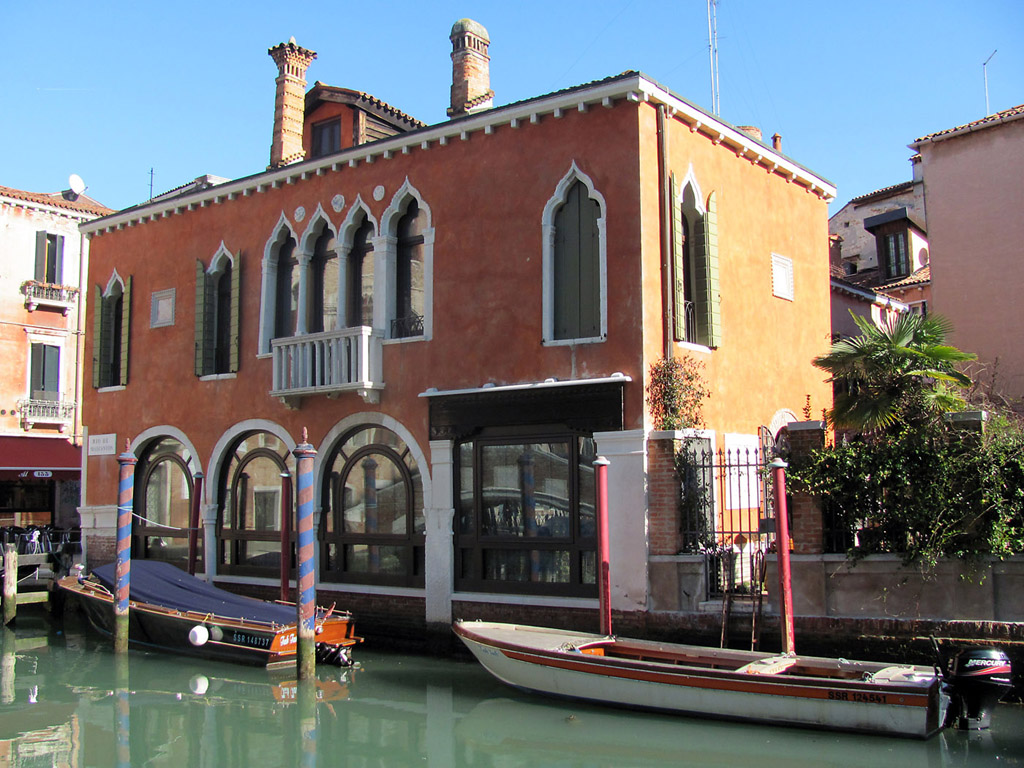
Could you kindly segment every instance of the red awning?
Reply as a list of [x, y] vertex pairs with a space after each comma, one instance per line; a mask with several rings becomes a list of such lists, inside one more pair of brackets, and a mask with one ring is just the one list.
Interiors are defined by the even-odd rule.
[[0, 436], [0, 480], [28, 479], [79, 479], [81, 467], [81, 447], [74, 446], [66, 438], [53, 438], [10, 436]]

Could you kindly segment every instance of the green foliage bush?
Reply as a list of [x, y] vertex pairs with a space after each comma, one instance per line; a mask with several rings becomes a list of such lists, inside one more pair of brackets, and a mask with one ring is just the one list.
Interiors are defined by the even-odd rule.
[[655, 429], [662, 430], [677, 430], [703, 427], [702, 404], [709, 394], [703, 374], [704, 364], [689, 357], [679, 358], [671, 357], [661, 359], [651, 365], [649, 382], [647, 390], [647, 401]]
[[1024, 552], [1024, 431], [1020, 424], [1002, 416], [995, 418], [984, 435], [949, 425], [939, 419], [893, 429], [826, 448], [804, 460], [795, 460], [789, 469], [792, 489], [818, 494], [834, 515], [834, 525], [848, 533], [855, 546], [849, 552], [855, 557], [876, 552], [902, 553], [905, 562], [931, 567], [942, 557], [973, 559], [989, 556], [1001, 557]]

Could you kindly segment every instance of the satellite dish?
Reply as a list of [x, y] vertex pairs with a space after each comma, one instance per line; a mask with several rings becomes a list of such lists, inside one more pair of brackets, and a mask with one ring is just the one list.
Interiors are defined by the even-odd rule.
[[78, 174], [72, 173], [69, 177], [68, 182], [70, 191], [77, 197], [79, 195], [87, 188], [83, 180]]

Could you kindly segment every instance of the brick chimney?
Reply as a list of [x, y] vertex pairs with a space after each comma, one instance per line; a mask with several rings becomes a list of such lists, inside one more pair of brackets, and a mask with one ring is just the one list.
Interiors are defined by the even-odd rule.
[[451, 55], [453, 66], [453, 76], [451, 90], [451, 105], [447, 111], [448, 117], [456, 117], [492, 108], [494, 92], [490, 89], [489, 70], [489, 36], [486, 29], [478, 23], [469, 19], [461, 19], [453, 25], [450, 35], [453, 47]]
[[756, 126], [737, 126], [737, 129], [758, 141], [762, 141], [762, 130]]
[[305, 105], [306, 70], [317, 55], [314, 51], [305, 49], [297, 45], [293, 36], [288, 43], [282, 43], [267, 50], [280, 71], [276, 80], [275, 113], [269, 169], [277, 168], [304, 159], [303, 142], [304, 109]]

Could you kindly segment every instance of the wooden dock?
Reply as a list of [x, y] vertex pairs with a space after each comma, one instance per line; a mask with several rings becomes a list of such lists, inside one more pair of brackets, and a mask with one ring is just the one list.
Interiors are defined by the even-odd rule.
[[38, 603], [48, 603], [55, 575], [53, 557], [50, 553], [30, 554], [19, 554], [14, 544], [6, 544], [4, 548], [2, 563], [3, 579], [2, 605], [4, 626], [15, 619], [18, 605]]

